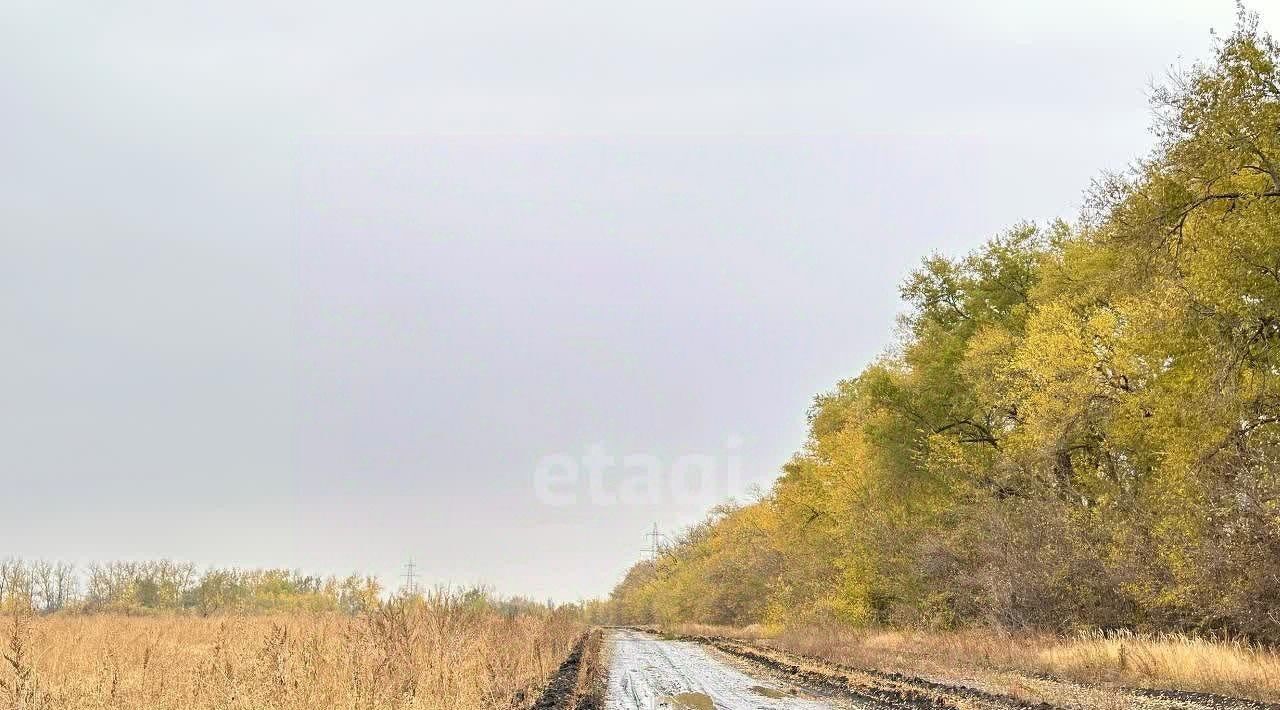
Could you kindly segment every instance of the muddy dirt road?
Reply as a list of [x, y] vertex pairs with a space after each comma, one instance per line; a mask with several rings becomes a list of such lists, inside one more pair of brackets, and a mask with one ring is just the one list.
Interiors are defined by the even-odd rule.
[[1011, 687], [997, 687], [969, 674], [924, 678], [880, 670], [840, 666], [817, 658], [792, 655], [775, 647], [719, 637], [683, 637], [677, 641], [634, 629], [612, 628], [597, 636], [596, 670], [607, 666], [607, 678], [580, 685], [599, 689], [586, 703], [563, 705], [564, 710], [678, 710], [1099, 710], [1280, 710], [1280, 706], [1198, 693], [1080, 685], [1047, 677], [1019, 676]]
[[795, 688], [765, 677], [750, 675], [700, 644], [688, 641], [675, 641], [632, 630], [614, 630], [610, 636], [608, 646], [609, 668], [605, 710], [817, 710], [853, 707], [845, 703], [800, 696]]

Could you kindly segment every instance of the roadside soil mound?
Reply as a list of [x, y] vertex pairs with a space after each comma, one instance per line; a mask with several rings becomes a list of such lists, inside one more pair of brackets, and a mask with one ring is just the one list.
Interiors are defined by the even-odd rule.
[[602, 656], [603, 634], [601, 629], [591, 629], [580, 638], [569, 655], [556, 671], [546, 689], [529, 710], [603, 710], [607, 669]]

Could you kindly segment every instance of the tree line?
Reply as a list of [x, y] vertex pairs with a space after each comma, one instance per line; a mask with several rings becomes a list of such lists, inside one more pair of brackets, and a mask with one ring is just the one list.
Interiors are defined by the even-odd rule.
[[881, 358], [815, 400], [808, 414], [809, 436], [768, 492], [751, 504], [721, 506], [678, 539], [658, 560], [636, 563], [611, 595], [610, 614], [620, 621], [790, 624], [824, 622], [950, 627], [971, 624], [1064, 631], [1079, 627], [1233, 633], [1280, 642], [1280, 74], [1278, 45], [1243, 8], [1233, 33], [1217, 40], [1213, 59], [1174, 74], [1152, 92], [1154, 149], [1127, 170], [1098, 178], [1076, 223], [1018, 224], [960, 259], [931, 255], [904, 281], [900, 337]]
[[484, 586], [455, 587], [437, 586], [426, 589], [387, 590], [376, 576], [352, 574], [344, 577], [309, 575], [297, 570], [278, 568], [250, 569], [212, 567], [201, 572], [194, 563], [158, 560], [93, 563], [81, 570], [71, 563], [9, 558], [0, 559], [0, 613], [140, 614], [175, 613], [208, 616], [218, 614], [261, 614], [281, 612], [368, 614], [391, 605], [424, 603], [437, 608], [462, 608], [495, 613], [508, 617], [556, 614], [603, 622], [609, 614], [603, 601], [558, 604], [551, 600], [542, 602], [519, 596], [501, 596]]
[[82, 571], [65, 562], [27, 561], [12, 558], [0, 560], [0, 609], [45, 613], [68, 612], [94, 613], [99, 612], [132, 613], [183, 611], [202, 614], [286, 611], [331, 611], [355, 614], [376, 609], [385, 590], [374, 576], [320, 577], [286, 569], [256, 569], [212, 568], [202, 572], [192, 563], [165, 560], [94, 563]]

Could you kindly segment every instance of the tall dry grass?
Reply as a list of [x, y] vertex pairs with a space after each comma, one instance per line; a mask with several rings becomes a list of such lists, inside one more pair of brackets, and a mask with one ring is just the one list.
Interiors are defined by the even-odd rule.
[[1045, 645], [1038, 650], [1034, 664], [1048, 672], [1069, 676], [1112, 680], [1149, 687], [1173, 687], [1181, 689], [1247, 697], [1270, 701], [1280, 701], [1280, 653], [1241, 641], [1204, 639], [1180, 635], [1138, 636], [1130, 634], [1109, 634], [1093, 633]]
[[779, 633], [779, 629], [760, 624], [753, 624], [742, 627], [720, 625], [689, 623], [683, 623], [661, 629], [678, 635], [689, 636], [723, 637], [740, 640], [757, 641], [776, 638]]
[[833, 628], [807, 628], [788, 630], [770, 642], [783, 650], [819, 657], [847, 665], [905, 672], [943, 674], [966, 669], [1044, 674], [1085, 683], [1200, 692], [1275, 702], [1280, 701], [1280, 653], [1245, 642], [1216, 640], [1177, 635], [1142, 636], [1125, 633], [1089, 633], [1066, 637], [1043, 634], [1007, 633], [980, 629], [948, 632], [901, 631], [861, 631]]
[[576, 619], [566, 614], [505, 614], [489, 607], [438, 600], [433, 603], [400, 604], [357, 619], [329, 613], [211, 618], [172, 615], [151, 617], [99, 616], [7, 617], [2, 634], [6, 660], [0, 668], [0, 708], [19, 710], [213, 710], [313, 710], [320, 707], [360, 710], [445, 710], [517, 708], [527, 706], [570, 649], [582, 629]]

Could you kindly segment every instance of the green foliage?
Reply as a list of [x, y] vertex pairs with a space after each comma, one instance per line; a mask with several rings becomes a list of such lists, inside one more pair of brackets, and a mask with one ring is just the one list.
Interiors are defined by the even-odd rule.
[[1153, 94], [1157, 148], [1130, 172], [1099, 180], [1079, 224], [1018, 225], [961, 259], [930, 255], [904, 283], [903, 340], [885, 357], [814, 401], [809, 439], [765, 497], [746, 507], [717, 510], [659, 561], [635, 566], [612, 595], [614, 613], [624, 621], [794, 624], [818, 619], [941, 626], [978, 623], [1063, 630], [1082, 626], [1231, 632], [1280, 641], [1280, 421], [1280, 45], [1258, 30], [1256, 17], [1242, 11], [1235, 33], [1219, 41], [1215, 61], [1189, 69]]

